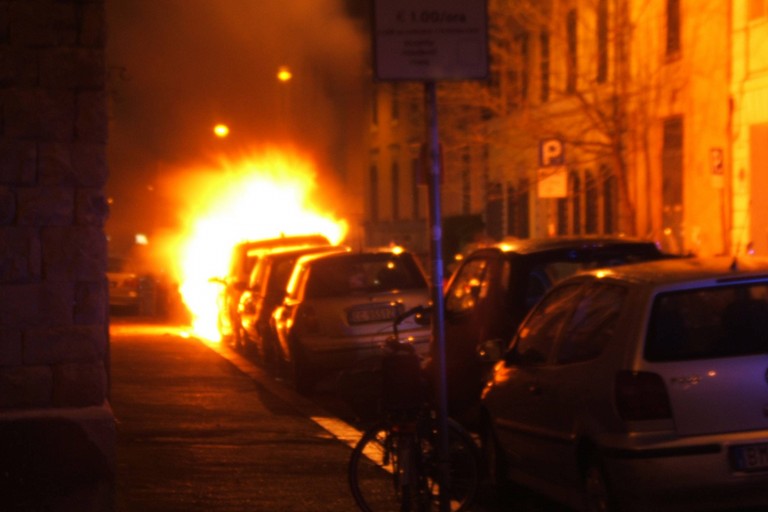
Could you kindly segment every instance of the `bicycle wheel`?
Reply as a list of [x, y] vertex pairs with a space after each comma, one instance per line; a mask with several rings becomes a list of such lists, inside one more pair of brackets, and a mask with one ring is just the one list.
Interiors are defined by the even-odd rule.
[[[364, 433], [352, 452], [348, 470], [349, 483], [354, 499], [363, 512], [435, 512], [439, 510], [438, 462], [437, 453], [436, 432], [432, 421], [424, 423], [414, 430], [406, 432], [384, 421], [375, 425]], [[470, 436], [457, 424], [449, 422], [449, 471], [450, 477], [448, 493], [451, 511], [459, 512], [467, 509], [474, 499], [479, 483], [477, 450]]]

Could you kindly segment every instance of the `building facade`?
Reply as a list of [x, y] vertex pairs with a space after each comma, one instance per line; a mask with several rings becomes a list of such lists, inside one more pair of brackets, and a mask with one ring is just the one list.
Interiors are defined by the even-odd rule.
[[[491, 65], [487, 82], [440, 83], [438, 97], [444, 180], [442, 187], [445, 238], [459, 246], [478, 239], [593, 234], [620, 234], [654, 239], [668, 252], [706, 255], [768, 252], [768, 232], [761, 230], [768, 213], [768, 202], [760, 198], [768, 177], [760, 168], [765, 149], [768, 84], [764, 46], [768, 43], [767, 1], [761, 0], [651, 0], [570, 0], [532, 1], [488, 0]], [[426, 204], [420, 218], [411, 218], [414, 203], [425, 203], [424, 186], [417, 195], [408, 181], [422, 165], [419, 160], [425, 132], [420, 85], [407, 83], [378, 83], [372, 101], [368, 189], [365, 193], [367, 233], [375, 241], [422, 242], [426, 228]]]

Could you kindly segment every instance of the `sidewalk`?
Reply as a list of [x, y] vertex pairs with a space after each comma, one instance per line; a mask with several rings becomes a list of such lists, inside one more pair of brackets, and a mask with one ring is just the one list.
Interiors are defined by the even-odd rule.
[[323, 411], [305, 399], [265, 377], [258, 368], [230, 353], [233, 363], [202, 342], [180, 336], [171, 328], [118, 324], [112, 326], [112, 404], [117, 422], [117, 457], [116, 512], [309, 511], [355, 511], [356, 507], [348, 490], [346, 470], [350, 449], [311, 419], [323, 422]]

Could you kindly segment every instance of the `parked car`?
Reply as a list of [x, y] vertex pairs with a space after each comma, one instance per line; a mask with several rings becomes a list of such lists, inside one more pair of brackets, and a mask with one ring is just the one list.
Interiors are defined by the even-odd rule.
[[[353, 364], [381, 354], [384, 342], [392, 333], [392, 321], [396, 315], [410, 308], [429, 303], [429, 288], [421, 266], [412, 254], [398, 250], [382, 250], [347, 253], [320, 254], [301, 257], [294, 267], [283, 303], [274, 312], [273, 319], [280, 346], [280, 360], [299, 392], [310, 391], [318, 378], [347, 368]], [[410, 341], [419, 353], [424, 354], [429, 345], [430, 328], [410, 317], [400, 325], [401, 339]]]
[[122, 308], [127, 309], [136, 314], [138, 313], [140, 301], [140, 287], [139, 276], [134, 272], [128, 271], [125, 266], [125, 259], [117, 256], [111, 256], [108, 258], [107, 271], [107, 277], [109, 285], [109, 303], [110, 309]]
[[265, 253], [278, 247], [331, 245], [328, 239], [321, 235], [300, 235], [296, 236], [284, 236], [276, 238], [242, 242], [237, 244], [232, 250], [227, 276], [210, 278], [212, 282], [220, 283], [222, 287], [217, 300], [218, 313], [217, 318], [217, 327], [222, 340], [231, 344], [235, 344], [236, 329], [239, 324], [238, 309], [240, 298], [247, 285], [251, 270], [260, 256]]
[[238, 308], [240, 324], [236, 335], [237, 345], [246, 351], [256, 354], [267, 367], [274, 370], [277, 364], [277, 338], [270, 320], [274, 310], [284, 299], [288, 282], [296, 262], [301, 256], [320, 253], [349, 251], [348, 247], [328, 246], [312, 246], [296, 248], [292, 247], [275, 249], [262, 255], [251, 271], [248, 286], [241, 296]]
[[479, 360], [476, 356], [478, 346], [490, 340], [507, 343], [528, 311], [555, 282], [584, 269], [657, 259], [666, 257], [653, 242], [619, 237], [582, 236], [557, 238], [512, 240], [476, 249], [465, 257], [448, 282], [445, 295], [445, 336], [449, 407], [451, 414], [473, 429], [481, 391], [493, 366]]
[[734, 510], [766, 510], [768, 506], [768, 259], [706, 259], [684, 258], [595, 270], [562, 281], [549, 291], [521, 325], [484, 392], [482, 403], [485, 418], [482, 438], [492, 475], [504, 476], [573, 507], [591, 511]]

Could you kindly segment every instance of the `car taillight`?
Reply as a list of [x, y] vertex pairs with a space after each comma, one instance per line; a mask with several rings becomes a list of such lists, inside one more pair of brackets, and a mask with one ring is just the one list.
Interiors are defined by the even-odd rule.
[[650, 372], [643, 372], [621, 371], [616, 375], [615, 390], [615, 398], [618, 411], [624, 421], [633, 421], [667, 419], [672, 417], [671, 408], [667, 391], [663, 380], [658, 374]]

